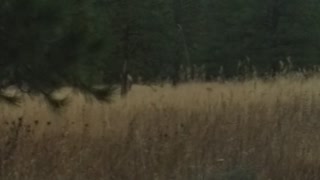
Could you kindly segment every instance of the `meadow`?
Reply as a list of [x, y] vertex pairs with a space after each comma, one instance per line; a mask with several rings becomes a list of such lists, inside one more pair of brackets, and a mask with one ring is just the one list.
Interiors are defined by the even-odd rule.
[[316, 180], [320, 178], [320, 76], [315, 76], [308, 79], [298, 76], [289, 76], [268, 80], [254, 79], [242, 82], [235, 81], [204, 83], [187, 83], [174, 88], [168, 85], [161, 87], [156, 86], [152, 87], [135, 85], [127, 97], [122, 99], [116, 95], [112, 104], [102, 104], [93, 100], [87, 100], [84, 96], [71, 93], [72, 99], [69, 105], [58, 111], [54, 111], [38, 98], [26, 97], [20, 107], [15, 107], [2, 103], [0, 107], [0, 180], [155, 180]]

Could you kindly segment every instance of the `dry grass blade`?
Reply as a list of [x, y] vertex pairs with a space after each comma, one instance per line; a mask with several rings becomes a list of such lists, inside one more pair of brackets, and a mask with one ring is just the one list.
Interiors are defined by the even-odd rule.
[[[43, 106], [42, 98], [24, 98], [19, 109], [1, 104], [1, 114], [0, 147], [5, 147], [10, 137], [17, 137], [10, 155], [10, 166], [1, 170], [0, 179], [55, 180], [58, 176], [62, 179], [93, 179], [170, 180], [280, 180], [284, 179], [297, 180], [320, 180], [320, 123], [319, 119], [320, 115], [320, 80], [316, 75], [305, 80], [299, 76], [279, 76], [267, 81], [255, 79], [240, 82], [194, 83], [182, 84], [174, 88], [168, 85], [152, 88], [136, 85], [126, 98], [115, 97], [112, 104], [95, 102], [87, 103], [86, 94], [70, 94], [71, 100], [66, 108], [57, 115], [47, 106]], [[24, 116], [24, 122], [16, 136], [16, 117]], [[95, 93], [97, 99], [104, 99], [110, 92], [98, 89]], [[60, 108], [65, 103], [55, 102], [56, 98], [52, 100]], [[8, 153], [1, 151], [0, 156], [6, 157]]]

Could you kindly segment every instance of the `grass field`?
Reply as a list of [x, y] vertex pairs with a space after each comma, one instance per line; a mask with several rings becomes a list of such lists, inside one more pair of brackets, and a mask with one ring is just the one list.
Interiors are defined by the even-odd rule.
[[159, 87], [134, 86], [127, 98], [121, 99], [115, 96], [113, 104], [108, 105], [86, 100], [82, 95], [71, 95], [73, 100], [66, 108], [56, 112], [51, 111], [46, 104], [37, 99], [26, 98], [20, 108], [1, 104], [0, 159], [1, 166], [0, 179], [5, 180], [150, 180], [314, 180], [320, 179], [320, 77], [305, 79], [297, 77], [283, 77], [275, 80], [264, 81], [260, 80], [252, 80], [244, 82], [206, 83], [190, 83], [174, 88], [169, 86]]

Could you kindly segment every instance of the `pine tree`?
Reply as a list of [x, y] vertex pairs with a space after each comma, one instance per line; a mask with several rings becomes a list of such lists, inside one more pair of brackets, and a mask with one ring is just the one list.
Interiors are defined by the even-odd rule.
[[[19, 89], [28, 94], [42, 94], [50, 103], [58, 105], [63, 102], [55, 102], [51, 95], [54, 91], [66, 86], [70, 86], [102, 100], [108, 100], [111, 94], [113, 89], [111, 85], [102, 90], [98, 90], [92, 87], [100, 82], [98, 70], [100, 62], [106, 59], [109, 45], [108, 23], [105, 19], [105, 14], [101, 11], [97, 9], [94, 0], [84, 2], [75, 0], [66, 1], [62, 0], [50, 1], [52, 0], [8, 0], [3, 2], [0, 8], [0, 71], [0, 90], [2, 91], [10, 86], [14, 86]], [[6, 100], [10, 101], [9, 97], [1, 96]], [[11, 100], [16, 100], [16, 98], [11, 98]]]

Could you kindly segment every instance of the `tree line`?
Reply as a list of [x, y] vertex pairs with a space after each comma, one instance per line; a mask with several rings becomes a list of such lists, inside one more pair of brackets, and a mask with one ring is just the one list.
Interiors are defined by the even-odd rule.
[[[282, 68], [283, 64], [288, 64], [292, 70], [298, 70], [320, 64], [320, 2], [316, 0], [232, 0], [226, 1], [208, 0], [56, 0], [2, 0], [0, 7], [0, 90], [13, 85], [30, 94], [42, 94], [49, 99], [51, 93], [55, 90], [65, 86], [71, 86], [101, 99], [107, 99], [113, 89], [113, 84], [122, 83], [124, 95], [129, 74], [145, 83], [169, 80], [176, 84], [186, 79], [211, 79], [219, 76], [230, 77], [240, 76], [246, 73], [254, 73], [259, 76], [267, 74], [274, 74]], [[104, 88], [93, 88], [98, 84], [105, 84]]]

